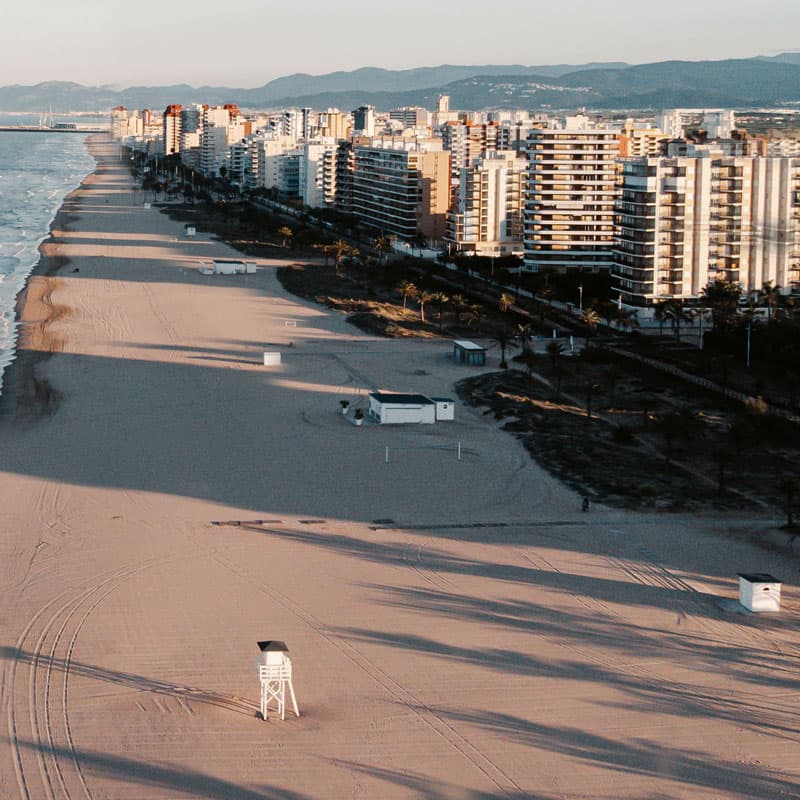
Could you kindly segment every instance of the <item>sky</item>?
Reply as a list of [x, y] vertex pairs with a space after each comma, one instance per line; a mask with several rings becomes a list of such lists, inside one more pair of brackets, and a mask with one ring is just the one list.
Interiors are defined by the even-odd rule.
[[446, 64], [579, 64], [594, 61], [622, 61], [637, 63], [675, 59], [693, 60], [750, 57], [800, 49], [800, 4], [795, 0], [705, 0], [673, 0], [656, 3], [651, 0], [573, 0], [557, 3], [534, 0], [509, 0], [496, 4], [467, 0], [304, 0], [278, 3], [273, 0], [125, 0], [4, 0], [0, 23], [0, 85], [66, 80], [93, 86], [163, 85], [181, 83], [249, 88], [295, 72], [318, 74], [367, 66], [401, 69]]

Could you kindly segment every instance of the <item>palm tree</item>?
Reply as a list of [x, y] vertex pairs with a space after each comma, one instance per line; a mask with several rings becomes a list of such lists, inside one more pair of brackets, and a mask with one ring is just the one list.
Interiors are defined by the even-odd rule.
[[444, 306], [448, 303], [450, 298], [442, 291], [437, 291], [431, 295], [431, 301], [436, 305], [438, 317], [439, 329], [441, 332], [443, 325], [443, 320], [442, 318]]
[[351, 257], [359, 252], [345, 241], [340, 239], [333, 243], [333, 252], [335, 260], [335, 270], [337, 275], [339, 274], [339, 270], [342, 260], [347, 257]]
[[583, 322], [588, 326], [591, 336], [595, 333], [597, 326], [600, 321], [600, 316], [596, 310], [590, 307], [584, 310], [583, 315]]
[[465, 298], [462, 294], [454, 294], [451, 298], [451, 302], [455, 317], [455, 323], [459, 325], [461, 314], [469, 307]]
[[670, 303], [669, 310], [669, 316], [673, 330], [675, 334], [677, 341], [680, 341], [680, 327], [682, 322], [687, 322], [691, 320], [691, 316], [686, 310], [682, 301], [675, 299], [668, 301]]
[[563, 344], [552, 339], [546, 346], [546, 351], [550, 358], [552, 375], [555, 375], [557, 370], [557, 364], [560, 356], [564, 350]]
[[628, 331], [635, 328], [639, 328], [640, 326], [636, 309], [629, 310], [622, 310], [618, 312], [617, 322], [624, 332]]
[[787, 519], [786, 528], [794, 528], [794, 521], [793, 516], [795, 500], [799, 489], [797, 477], [792, 476], [786, 476], [777, 483], [777, 487], [783, 496], [784, 502], [784, 508], [787, 515]]
[[674, 412], [660, 418], [658, 422], [658, 429], [665, 441], [667, 452], [667, 463], [671, 460], [673, 446], [675, 441], [681, 434], [683, 430], [682, 423], [678, 414]]
[[472, 322], [479, 323], [484, 316], [484, 307], [480, 304], [470, 304], [466, 310], [468, 317], [468, 324], [469, 326]]
[[586, 411], [587, 424], [591, 421], [591, 417], [592, 401], [594, 393], [600, 386], [590, 381], [585, 385]]
[[704, 303], [712, 309], [712, 318], [715, 329], [720, 330], [730, 327], [737, 308], [738, 302], [742, 292], [741, 285], [735, 282], [720, 280], [713, 280], [701, 292]]
[[427, 247], [428, 243], [428, 239], [422, 232], [418, 230], [414, 237], [413, 237], [411, 241], [412, 247], [418, 249], [421, 258], [423, 250]]
[[290, 246], [291, 240], [292, 240], [293, 232], [291, 228], [287, 226], [283, 226], [278, 229], [277, 233], [282, 239], [282, 246], [285, 247]]
[[382, 266], [384, 260], [385, 254], [391, 250], [391, 242], [390, 238], [383, 236], [379, 236], [373, 243], [373, 247], [378, 255], [379, 262]]
[[417, 287], [411, 282], [406, 280], [401, 283], [398, 288], [403, 297], [403, 308], [407, 309], [407, 302], [409, 298], [413, 299], [417, 297], [418, 291]]
[[420, 307], [420, 320], [424, 323], [426, 322], [424, 312], [425, 308], [425, 304], [433, 300], [435, 294], [424, 290], [418, 290], [415, 298]]
[[726, 479], [726, 468], [735, 458], [734, 454], [725, 447], [714, 450], [712, 453], [712, 458], [717, 465], [718, 469], [718, 490], [720, 494], [725, 493]]
[[619, 310], [616, 303], [609, 301], [602, 301], [596, 305], [596, 311], [602, 316], [606, 323], [607, 327], [611, 328], [612, 324], [618, 317]]
[[765, 281], [759, 293], [759, 304], [767, 305], [768, 311], [768, 318], [772, 320], [780, 298], [780, 286], [773, 286], [771, 281]]
[[669, 318], [670, 304], [671, 302], [668, 298], [655, 303], [653, 307], [654, 313], [654, 317], [659, 323], [659, 335], [663, 337], [663, 330], [664, 322]]
[[528, 323], [523, 324], [521, 323], [517, 325], [517, 337], [521, 348], [524, 353], [528, 352], [530, 347], [531, 333], [531, 325]]
[[499, 307], [501, 312], [507, 312], [512, 309], [516, 301], [516, 299], [512, 294], [508, 293], [502, 293], [499, 299]]
[[507, 369], [508, 365], [506, 359], [506, 350], [512, 341], [512, 336], [507, 327], [497, 327], [492, 334], [492, 339], [499, 345], [501, 353], [499, 365], [501, 369]]
[[325, 260], [325, 266], [327, 266], [330, 258], [335, 255], [336, 251], [336, 247], [330, 243], [325, 245], [314, 245], [323, 253]]

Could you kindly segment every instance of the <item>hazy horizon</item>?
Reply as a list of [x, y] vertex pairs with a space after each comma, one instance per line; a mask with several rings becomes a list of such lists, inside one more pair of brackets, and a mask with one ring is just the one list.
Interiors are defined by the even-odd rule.
[[402, 7], [372, 8], [354, 0], [340, 0], [333, 13], [321, 0], [308, 0], [301, 15], [293, 9], [268, 9], [258, 0], [240, 0], [235, 17], [220, 18], [219, 6], [206, 0], [165, 4], [142, 0], [134, 7], [114, 0], [82, 0], [80, 14], [70, 5], [46, 0], [42, 3], [18, 4], [4, 11], [4, 34], [0, 38], [0, 85], [30, 85], [56, 80], [119, 88], [140, 85], [191, 84], [253, 88], [283, 76], [299, 73], [314, 75], [372, 67], [396, 70], [442, 65], [519, 64], [523, 65], [622, 61], [634, 64], [671, 60], [746, 58], [796, 50], [799, 42], [786, 40], [800, 27], [800, 6], [785, 0], [769, 0], [757, 6], [743, 0], [699, 6], [689, 0], [677, 0], [668, 7], [646, 10], [630, 0], [612, 0], [600, 7], [583, 0], [565, 7], [538, 9], [520, 0], [511, 0], [494, 16], [472, 0], [434, 4], [417, 0], [408, 0]]

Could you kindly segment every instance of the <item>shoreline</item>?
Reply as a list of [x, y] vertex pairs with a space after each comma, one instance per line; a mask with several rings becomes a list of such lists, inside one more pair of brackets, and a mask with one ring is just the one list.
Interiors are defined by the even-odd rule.
[[85, 146], [95, 162], [94, 166], [64, 198], [50, 221], [47, 234], [43, 236], [37, 248], [39, 256], [25, 279], [24, 285], [16, 295], [14, 306], [14, 323], [17, 329], [12, 359], [3, 372], [0, 388], [0, 420], [7, 422], [32, 421], [54, 411], [58, 400], [58, 392], [45, 380], [38, 376], [40, 366], [46, 362], [55, 350], [56, 341], [48, 337], [48, 326], [61, 317], [65, 311], [50, 301], [57, 284], [57, 278], [70, 263], [70, 259], [57, 253], [59, 242], [53, 231], [69, 232], [72, 226], [80, 222], [79, 217], [69, 206], [89, 178], [97, 174], [99, 162], [91, 147], [101, 145], [102, 136], [94, 134], [86, 137]]

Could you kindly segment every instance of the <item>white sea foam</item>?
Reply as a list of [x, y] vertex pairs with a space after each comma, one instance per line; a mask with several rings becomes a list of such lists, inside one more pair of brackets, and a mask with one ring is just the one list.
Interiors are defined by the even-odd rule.
[[2, 373], [14, 357], [16, 344], [15, 303], [16, 297], [39, 258], [39, 245], [46, 238], [55, 215], [63, 200], [95, 166], [82, 136], [47, 133], [4, 133], [0, 134], [0, 393], [2, 389]]

